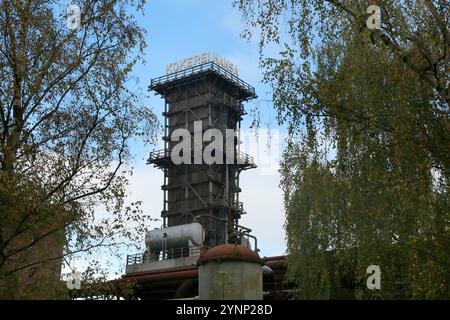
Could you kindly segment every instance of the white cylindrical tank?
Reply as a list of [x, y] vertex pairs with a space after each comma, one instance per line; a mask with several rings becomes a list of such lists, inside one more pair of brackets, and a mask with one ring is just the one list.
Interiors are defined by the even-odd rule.
[[188, 241], [190, 241], [190, 244], [196, 246], [201, 246], [204, 240], [205, 234], [204, 230], [201, 224], [197, 223], [191, 223], [189, 224], [179, 225], [170, 227], [152, 230], [147, 233], [145, 241], [147, 249], [151, 251], [157, 251], [162, 250], [163, 246], [167, 249], [185, 247]]

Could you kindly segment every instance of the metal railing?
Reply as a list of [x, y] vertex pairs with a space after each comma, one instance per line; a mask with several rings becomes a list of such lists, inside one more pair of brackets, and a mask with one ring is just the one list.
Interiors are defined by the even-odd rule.
[[201, 247], [180, 247], [178, 248], [172, 248], [162, 251], [160, 251], [158, 255], [154, 255], [142, 253], [135, 254], [131, 255], [127, 255], [127, 265], [141, 264], [147, 262], [154, 262], [158, 261], [167, 260], [178, 259], [191, 256], [199, 256], [201, 252]]
[[[158, 149], [160, 150], [155, 150], [151, 152], [147, 161], [148, 164], [153, 163], [156, 161], [170, 158], [170, 151], [167, 149]], [[236, 159], [237, 164], [244, 164], [255, 165], [254, 158], [254, 157], [247, 154], [243, 152], [239, 151], [237, 156]]]
[[241, 151], [239, 151], [238, 156], [238, 163], [246, 164], [255, 165], [254, 158], [254, 157]]
[[167, 149], [158, 149], [160, 150], [155, 150], [151, 152], [147, 161], [148, 165], [150, 163], [152, 163], [158, 160], [165, 159], [170, 157], [170, 151]]
[[189, 68], [181, 70], [162, 76], [152, 79], [151, 82], [150, 89], [153, 90], [158, 87], [165, 84], [176, 80], [195, 75], [205, 72], [209, 71], [213, 71], [217, 74], [232, 82], [237, 86], [243, 90], [246, 91], [250, 98], [255, 98], [256, 96], [255, 89], [244, 81], [228, 70], [222, 67], [213, 61], [211, 61]]
[[134, 254], [132, 255], [127, 255], [127, 265], [132, 265], [139, 264], [143, 262], [143, 254]]

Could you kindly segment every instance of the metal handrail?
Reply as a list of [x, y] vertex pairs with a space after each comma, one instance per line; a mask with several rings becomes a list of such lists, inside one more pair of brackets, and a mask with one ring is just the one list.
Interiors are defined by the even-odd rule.
[[165, 260], [177, 259], [190, 256], [195, 256], [200, 255], [201, 251], [201, 247], [179, 247], [177, 248], [172, 248], [159, 252], [158, 257], [151, 255], [146, 255], [142, 253], [127, 255], [127, 265], [131, 265], [140, 264], [146, 262], [154, 262], [158, 261]]
[[[151, 152], [147, 161], [148, 164], [157, 160], [165, 159], [170, 157], [170, 151], [167, 149], [158, 149], [160, 150], [155, 150]], [[254, 159], [254, 157], [239, 150], [237, 158], [237, 163], [240, 164], [249, 164], [253, 165], [255, 164]]]
[[130, 265], [139, 264], [143, 262], [143, 254], [134, 254], [132, 255], [127, 255], [127, 265]]
[[155, 150], [151, 152], [147, 161], [147, 163], [160, 159], [162, 159], [170, 157], [170, 153], [169, 150], [165, 149], [158, 149], [160, 150]]
[[255, 89], [250, 85], [232, 73], [228, 70], [222, 67], [213, 61], [210, 61], [205, 63], [181, 70], [165, 75], [152, 79], [151, 82], [150, 87], [152, 90], [157, 87], [173, 81], [204, 72], [212, 70], [213, 71], [231, 81], [243, 90], [248, 92], [252, 97], [256, 97]]
[[254, 164], [254, 157], [241, 151], [239, 151], [238, 155], [238, 159], [239, 158], [243, 160], [243, 163], [247, 163]]
[[165, 250], [164, 256], [162, 251], [159, 256], [159, 260], [168, 260], [181, 258], [189, 256], [193, 256], [200, 255], [201, 251], [201, 247], [182, 247], [178, 248], [172, 248]]

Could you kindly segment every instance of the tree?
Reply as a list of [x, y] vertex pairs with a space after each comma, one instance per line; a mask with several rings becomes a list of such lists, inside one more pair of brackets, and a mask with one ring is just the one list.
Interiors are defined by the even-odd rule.
[[[132, 12], [142, 10], [145, 1], [138, 0], [116, 1], [102, 1], [82, 0], [72, 2], [80, 12], [80, 24], [77, 26], [76, 11], [68, 11], [55, 0], [4, 0], [0, 5], [0, 201], [0, 288], [0, 296], [14, 298], [48, 296], [51, 289], [45, 288], [39, 292], [22, 290], [25, 284], [38, 284], [37, 276], [46, 265], [55, 272], [62, 258], [80, 252], [88, 252], [95, 248], [118, 244], [112, 240], [131, 236], [129, 226], [142, 227], [145, 217], [138, 207], [124, 208], [125, 187], [130, 170], [125, 166], [130, 158], [129, 143], [135, 137], [140, 137], [146, 142], [151, 142], [156, 122], [154, 114], [142, 104], [140, 94], [129, 87], [133, 66], [143, 58], [143, 50], [146, 46], [144, 30], [138, 26]], [[102, 218], [94, 215], [98, 206], [104, 206], [109, 215]]]
[[[379, 1], [381, 12], [381, 30], [371, 30], [366, 26], [368, 1], [236, 1], [250, 27], [243, 34], [248, 37], [257, 30], [260, 36], [261, 61], [266, 81], [273, 86], [274, 105], [279, 113], [279, 122], [287, 124], [293, 136], [288, 143], [282, 165], [282, 185], [285, 196], [289, 278], [297, 283], [297, 298], [327, 298], [339, 296], [339, 288], [356, 288], [354, 297], [391, 298], [448, 298], [450, 275], [447, 266], [450, 262], [447, 248], [450, 243], [448, 203], [449, 161], [448, 78], [449, 58], [448, 4], [443, 1]], [[371, 264], [380, 265], [382, 276], [380, 291], [370, 291], [365, 287], [366, 269]], [[284, 47], [279, 57], [267, 57], [263, 48], [274, 41]]]

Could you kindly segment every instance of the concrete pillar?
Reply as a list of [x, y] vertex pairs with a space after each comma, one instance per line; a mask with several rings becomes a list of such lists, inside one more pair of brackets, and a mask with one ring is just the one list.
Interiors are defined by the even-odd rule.
[[257, 253], [246, 247], [239, 245], [221, 245], [210, 249], [206, 252], [202, 253], [198, 261], [199, 287], [199, 300], [262, 300], [263, 296], [262, 292], [263, 288], [262, 271], [262, 261]]

